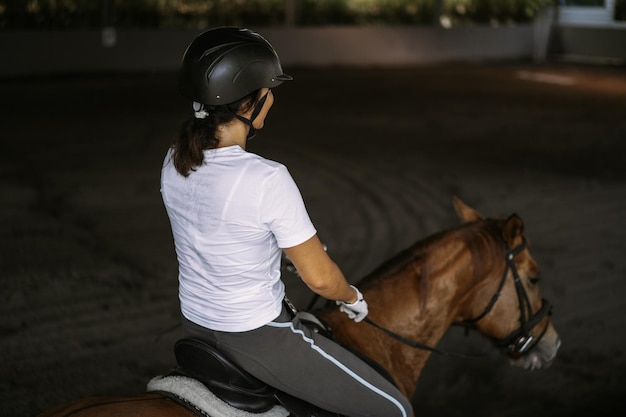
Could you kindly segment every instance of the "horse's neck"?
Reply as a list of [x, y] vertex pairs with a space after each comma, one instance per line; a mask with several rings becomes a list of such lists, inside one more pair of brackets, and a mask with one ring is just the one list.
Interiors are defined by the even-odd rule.
[[[381, 277], [371, 276], [362, 282], [362, 289], [370, 308], [369, 317], [379, 325], [406, 338], [431, 346], [436, 346], [447, 330], [460, 313], [459, 308], [472, 292], [476, 280], [474, 276], [474, 261], [468, 248], [459, 239], [444, 245], [438, 245], [436, 251], [424, 256], [415, 255], [412, 260]], [[340, 340], [377, 361], [390, 372], [405, 395], [411, 396], [430, 352], [403, 344], [382, 333], [379, 329], [364, 323], [356, 324], [335, 310], [326, 313], [325, 320], [329, 321], [337, 336]]]
[[488, 260], [481, 260], [481, 271], [476, 270], [476, 261], [466, 243], [460, 239], [449, 239], [449, 242], [429, 246], [430, 249], [422, 249], [421, 255], [418, 250], [412, 260], [408, 261], [394, 271], [380, 278], [370, 277], [363, 281], [363, 291], [370, 306], [370, 310], [391, 330], [401, 332], [404, 336], [419, 338], [422, 342], [436, 344], [449, 327], [458, 317], [467, 306], [466, 300], [471, 297], [484, 273], [493, 267]]

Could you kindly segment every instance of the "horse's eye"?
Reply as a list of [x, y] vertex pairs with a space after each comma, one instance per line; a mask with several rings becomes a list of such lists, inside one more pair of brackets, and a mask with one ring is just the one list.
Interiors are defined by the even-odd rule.
[[530, 283], [534, 285], [538, 283], [540, 281], [540, 277], [529, 277], [529, 279]]

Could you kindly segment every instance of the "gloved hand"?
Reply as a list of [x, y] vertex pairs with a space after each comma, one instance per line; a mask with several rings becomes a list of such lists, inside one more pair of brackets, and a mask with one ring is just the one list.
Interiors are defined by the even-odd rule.
[[347, 314], [349, 318], [354, 320], [356, 322], [360, 322], [367, 316], [368, 312], [368, 307], [367, 303], [364, 299], [362, 293], [355, 287], [351, 285], [351, 286], [357, 293], [357, 300], [353, 303], [346, 303], [342, 301], [336, 301], [337, 305], [339, 305], [341, 311]]

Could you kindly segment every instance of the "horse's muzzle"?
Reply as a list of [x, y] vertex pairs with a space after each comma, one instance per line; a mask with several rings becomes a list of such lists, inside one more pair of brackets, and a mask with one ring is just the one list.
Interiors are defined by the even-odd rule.
[[522, 355], [510, 356], [510, 363], [514, 366], [529, 370], [536, 370], [549, 367], [555, 358], [561, 345], [561, 340], [559, 336], [550, 324], [549, 328], [541, 339], [529, 351]]

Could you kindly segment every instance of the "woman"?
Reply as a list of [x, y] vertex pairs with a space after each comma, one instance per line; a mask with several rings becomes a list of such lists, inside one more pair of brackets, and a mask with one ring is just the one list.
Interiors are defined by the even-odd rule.
[[306, 211], [300, 192], [285, 166], [246, 151], [246, 143], [263, 125], [274, 100], [272, 89], [292, 77], [283, 74], [278, 57], [270, 44], [259, 35], [246, 29], [228, 27], [210, 30], [197, 37], [188, 47], [183, 57], [180, 85], [182, 94], [192, 102], [193, 115], [183, 126], [179, 137], [167, 154], [162, 172], [161, 190], [172, 228], [179, 265], [179, 296], [186, 335], [205, 340], [218, 348], [246, 371], [268, 384], [327, 410], [346, 416], [406, 417], [412, 415], [411, 405], [396, 388], [359, 359], [338, 345], [303, 326], [284, 306], [285, 287], [279, 276], [282, 250], [291, 259], [302, 279], [312, 291], [337, 303], [354, 320], [361, 321], [367, 314], [367, 304], [358, 289], [349, 285], [339, 268], [326, 254]]

